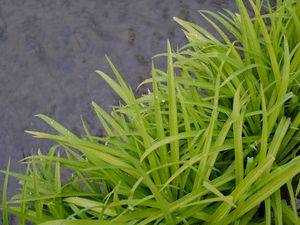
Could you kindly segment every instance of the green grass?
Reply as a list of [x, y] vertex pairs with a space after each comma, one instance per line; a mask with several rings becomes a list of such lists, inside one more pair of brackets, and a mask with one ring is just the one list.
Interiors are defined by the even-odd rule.
[[[242, 0], [237, 0], [238, 14], [227, 10], [217, 13], [203, 10], [198, 12], [215, 28], [222, 40], [216, 38], [204, 28], [178, 18], [173, 18], [181, 26], [187, 38], [187, 44], [175, 52], [168, 43], [167, 52], [156, 56], [155, 60], [167, 60], [167, 70], [163, 71], [152, 64], [152, 76], [140, 85], [151, 84], [153, 88], [143, 96], [135, 97], [133, 90], [123, 81], [122, 77], [109, 59], [108, 60], [116, 79], [100, 71], [96, 71], [121, 98], [120, 105], [112, 107], [112, 112], [108, 113], [93, 101], [92, 105], [106, 134], [102, 137], [93, 136], [82, 118], [85, 134], [77, 136], [55, 121], [44, 115], [36, 115], [54, 129], [56, 133], [47, 133], [32, 131], [26, 132], [37, 138], [43, 138], [55, 141], [57, 145], [51, 148], [45, 156], [41, 153], [25, 158], [22, 162], [28, 166], [25, 175], [7, 171], [1, 171], [6, 174], [2, 204], [4, 224], [8, 224], [8, 214], [16, 214], [21, 224], [31, 221], [37, 224], [49, 225], [104, 224], [210, 224], [223, 225], [270, 224], [281, 225], [300, 224], [296, 201], [300, 188], [299, 176], [300, 172], [300, 105], [299, 100], [300, 88], [300, 3], [292, 0], [278, 1], [274, 8], [260, 0], [250, 2], [254, 14], [251, 18]], [[19, 179], [22, 190], [11, 199], [7, 199], [6, 193], [9, 176]], [[269, 13], [261, 14], [263, 6]], [[290, 200], [284, 199], [283, 193], [288, 195]], [[66, 172], [72, 176], [62, 176]]]

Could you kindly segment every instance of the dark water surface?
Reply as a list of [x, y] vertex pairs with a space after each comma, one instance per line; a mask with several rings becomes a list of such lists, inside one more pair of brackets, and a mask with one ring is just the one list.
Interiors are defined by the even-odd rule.
[[[12, 170], [21, 172], [22, 168], [17, 162], [25, 156], [36, 152], [40, 148], [43, 152], [47, 150], [52, 143], [42, 140], [37, 140], [24, 133], [25, 130], [51, 131], [41, 121], [33, 116], [38, 113], [46, 114], [58, 121], [76, 133], [82, 133], [80, 115], [87, 119], [95, 134], [102, 132], [90, 107], [91, 101], [95, 101], [107, 109], [109, 105], [116, 104], [117, 100], [116, 96], [101, 78], [95, 74], [93, 70], [100, 69], [112, 75], [105, 60], [105, 54], [109, 55], [114, 63], [126, 80], [133, 88], [150, 75], [151, 56], [166, 50], [166, 39], [170, 40], [174, 49], [186, 42], [179, 26], [171, 18], [175, 16], [209, 27], [195, 10], [202, 9], [210, 9], [216, 11], [225, 8], [235, 10], [234, 0], [188, 0], [93, 0], [0, 0], [0, 156], [0, 169], [5, 169], [9, 156], [12, 161]], [[14, 193], [17, 186], [14, 182], [9, 189], [9, 194]], [[0, 191], [1, 194], [4, 175], [0, 174]]]

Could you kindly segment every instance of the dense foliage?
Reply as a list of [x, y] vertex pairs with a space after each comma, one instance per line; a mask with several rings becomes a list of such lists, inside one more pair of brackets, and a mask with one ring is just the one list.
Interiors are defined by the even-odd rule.
[[[29, 220], [42, 225], [68, 224], [216, 224], [220, 225], [233, 224], [245, 225], [250, 224], [300, 224], [300, 218], [297, 212], [297, 196], [299, 191], [300, 157], [298, 153], [300, 149], [300, 100], [300, 4], [291, 0], [278, 0], [275, 9], [267, 2], [264, 6], [262, 0], [250, 1], [253, 18], [241, 0], [236, 0], [239, 14], [228, 11], [220, 13], [200, 11], [201, 15], [215, 28], [221, 38], [217, 38], [200, 26], [175, 18], [176, 22], [181, 25], [188, 40], [187, 45], [173, 52], [168, 42], [167, 53], [159, 55], [156, 60], [167, 58], [167, 71], [152, 66], [152, 78], [146, 80], [140, 85], [152, 85], [148, 93], [140, 97], [135, 97], [134, 92], [125, 83], [112, 63], [108, 61], [116, 77], [116, 81], [101, 71], [96, 71], [122, 99], [120, 105], [112, 107], [112, 114], [107, 113], [96, 103], [91, 103], [107, 136], [97, 137], [92, 135], [87, 125], [83, 120], [84, 135], [80, 138], [55, 121], [43, 115], [37, 115], [59, 133], [53, 134], [29, 131], [34, 137], [53, 140], [58, 143], [45, 155], [39, 153], [23, 160], [28, 166], [25, 174], [15, 174], [7, 168], [2, 207], [4, 224], [7, 224], [7, 214], [17, 214], [21, 225]], [[7, 180], [11, 176], [16, 177], [22, 186], [22, 191], [11, 200], [6, 199]], [[63, 177], [61, 172], [73, 175]], [[262, 14], [263, 6], [267, 12]], [[288, 194], [284, 199], [282, 193]]]

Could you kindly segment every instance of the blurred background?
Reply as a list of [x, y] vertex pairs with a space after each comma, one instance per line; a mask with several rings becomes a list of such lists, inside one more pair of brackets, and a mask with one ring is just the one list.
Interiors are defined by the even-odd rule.
[[[5, 170], [10, 156], [12, 163], [11, 170], [20, 172], [23, 168], [18, 161], [26, 156], [37, 152], [39, 148], [45, 153], [53, 143], [43, 140], [37, 140], [24, 133], [24, 130], [53, 131], [33, 115], [40, 113], [50, 116], [77, 134], [82, 134], [80, 118], [81, 114], [87, 121], [95, 135], [101, 135], [101, 129], [93, 112], [90, 105], [93, 100], [107, 110], [118, 101], [117, 97], [106, 84], [94, 71], [98, 69], [112, 75], [105, 59], [105, 53], [109, 56], [126, 81], [134, 88], [146, 78], [150, 77], [151, 57], [156, 54], [166, 51], [166, 40], [170, 39], [173, 49], [183, 45], [186, 41], [180, 27], [172, 20], [173, 16], [199, 24], [205, 27], [209, 27], [196, 11], [200, 9], [219, 11], [225, 8], [236, 11], [234, 0], [115, 0], [0, 0], [0, 156], [0, 170]], [[9, 194], [16, 193], [17, 184], [11, 179]], [[2, 196], [4, 175], [0, 174], [0, 191]]]

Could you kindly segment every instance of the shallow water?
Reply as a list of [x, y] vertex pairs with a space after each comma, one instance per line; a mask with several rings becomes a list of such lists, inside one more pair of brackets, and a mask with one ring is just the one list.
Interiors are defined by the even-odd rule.
[[[50, 131], [50, 129], [32, 115], [43, 113], [60, 122], [75, 133], [81, 133], [80, 115], [87, 119], [94, 133], [99, 135], [101, 132], [90, 106], [91, 101], [95, 101], [107, 109], [118, 101], [116, 96], [97, 74], [93, 71], [99, 69], [112, 74], [105, 61], [105, 53], [109, 56], [129, 84], [134, 88], [144, 79], [150, 76], [151, 56], [166, 50], [166, 39], [171, 41], [173, 48], [180, 46], [184, 43], [185, 39], [180, 29], [171, 18], [175, 16], [209, 27], [197, 13], [197, 9], [210, 9], [215, 11], [225, 7], [235, 11], [234, 0], [227, 1], [213, 0], [192, 0], [188, 1], [180, 0], [158, 0], [154, 1], [128, 0], [119, 1], [99, 0], [80, 1], [62, 0], [0, 0], [0, 155], [0, 169], [5, 169], [9, 156], [13, 162], [11, 170], [21, 171], [22, 167], [16, 162], [25, 156], [36, 152], [38, 148], [45, 152], [52, 143], [44, 140], [37, 140], [24, 133], [24, 130]], [[9, 194], [14, 193], [17, 185], [13, 182], [9, 189]], [[2, 194], [3, 175], [0, 175], [0, 189]]]

